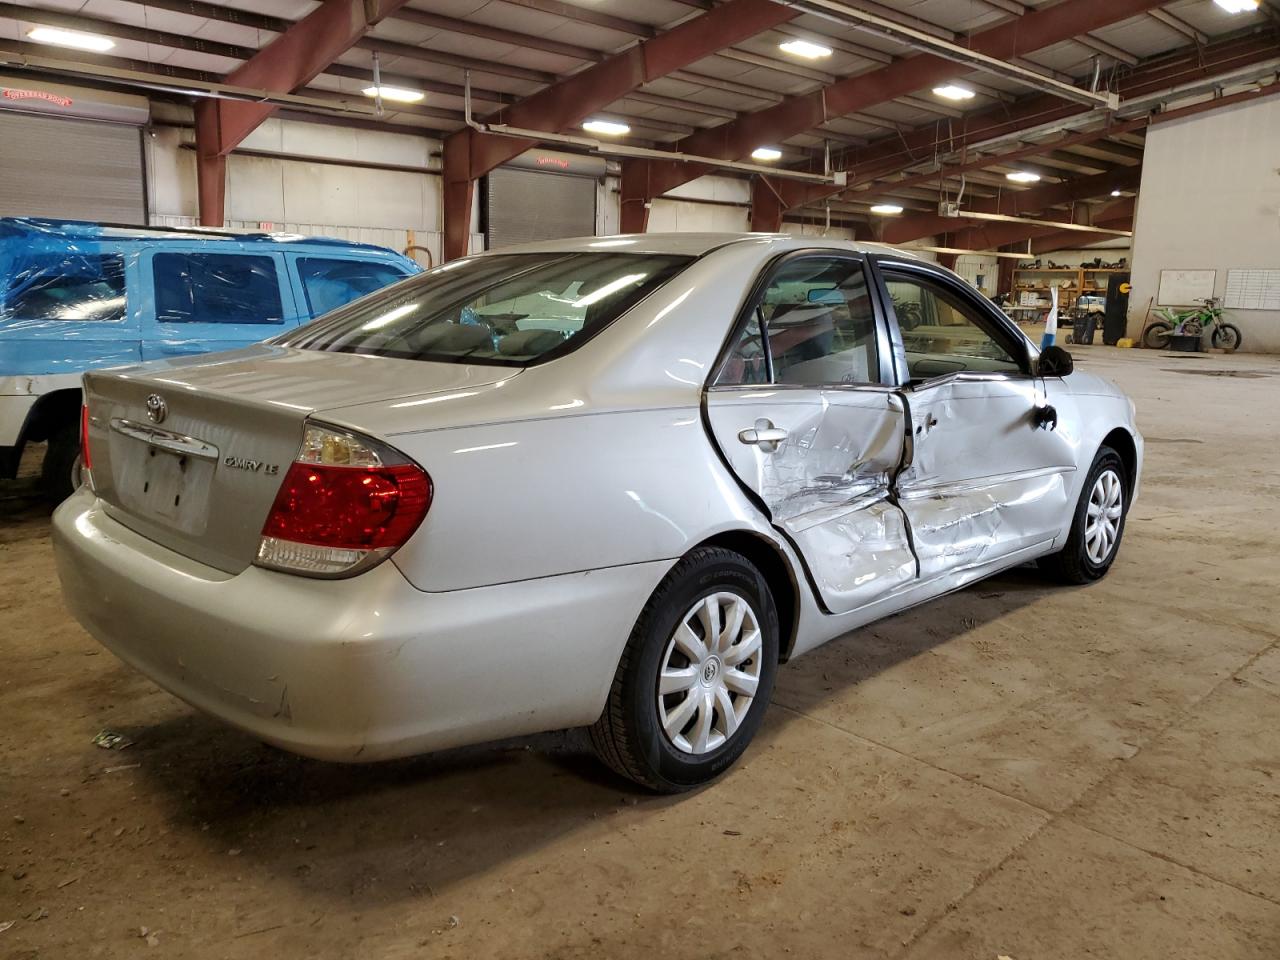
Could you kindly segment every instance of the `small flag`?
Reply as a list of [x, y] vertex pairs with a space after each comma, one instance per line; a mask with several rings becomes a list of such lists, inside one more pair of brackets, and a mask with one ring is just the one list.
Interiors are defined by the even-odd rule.
[[1046, 325], [1040, 346], [1041, 351], [1055, 344], [1058, 316], [1058, 290], [1057, 286], [1050, 286], [1052, 305], [1046, 318]]

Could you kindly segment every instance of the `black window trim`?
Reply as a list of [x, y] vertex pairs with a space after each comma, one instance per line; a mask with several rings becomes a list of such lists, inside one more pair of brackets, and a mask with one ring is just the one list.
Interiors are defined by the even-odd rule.
[[912, 378], [906, 362], [905, 344], [886, 284], [885, 272], [915, 275], [956, 295], [1007, 337], [1007, 346], [1017, 346], [1011, 351], [1019, 365], [1020, 373], [1012, 374], [983, 371], [955, 371], [922, 380], [922, 385], [931, 385], [950, 379], [981, 380], [1006, 379], [1036, 379], [1035, 361], [1038, 354], [1022, 332], [1010, 318], [957, 277], [926, 261], [900, 259], [891, 255], [877, 254], [869, 257], [882, 309], [890, 323], [890, 332], [897, 369], [896, 377], [901, 388], [909, 387]]
[[[782, 253], [768, 260], [757, 274], [744, 299], [711, 368], [706, 384], [708, 390], [738, 390], [746, 388], [795, 389], [805, 390], [834, 389], [891, 391], [896, 389], [889, 319], [885, 313], [877, 289], [877, 279], [869, 266], [870, 258], [861, 251], [832, 247], [807, 247]], [[765, 355], [767, 380], [764, 384], [717, 383], [752, 315], [758, 308], [766, 290], [778, 272], [793, 261], [816, 258], [857, 261], [861, 263], [873, 314], [879, 383], [842, 383], [786, 384], [776, 382], [772, 353], [770, 349], [767, 324], [761, 324], [761, 345]]]

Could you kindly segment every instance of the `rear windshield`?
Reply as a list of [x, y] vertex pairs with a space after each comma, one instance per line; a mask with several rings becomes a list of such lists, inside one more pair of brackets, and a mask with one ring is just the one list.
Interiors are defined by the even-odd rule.
[[522, 366], [567, 353], [598, 332], [682, 269], [691, 257], [605, 253], [544, 253], [488, 256], [455, 261], [360, 300], [273, 342], [300, 348], [376, 355], [396, 358]]

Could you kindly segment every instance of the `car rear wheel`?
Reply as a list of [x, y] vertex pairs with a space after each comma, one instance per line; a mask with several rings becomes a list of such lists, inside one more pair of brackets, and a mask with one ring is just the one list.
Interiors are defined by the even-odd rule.
[[625, 648], [603, 713], [590, 732], [597, 754], [616, 772], [650, 789], [670, 793], [691, 789], [718, 776], [743, 753], [758, 728], [770, 696], [778, 660], [779, 624], [772, 596], [760, 572], [741, 555], [722, 548], [699, 548], [680, 561], [661, 583], [642, 612]]
[[1096, 456], [1086, 479], [1067, 540], [1061, 551], [1039, 560], [1039, 566], [1056, 579], [1069, 584], [1084, 584], [1098, 580], [1108, 572], [1118, 552], [1127, 514], [1127, 474], [1122, 460], [1112, 448], [1102, 446]]

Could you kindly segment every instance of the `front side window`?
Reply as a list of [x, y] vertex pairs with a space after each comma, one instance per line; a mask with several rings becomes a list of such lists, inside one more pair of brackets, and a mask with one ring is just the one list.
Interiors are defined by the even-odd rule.
[[64, 256], [43, 256], [19, 261], [11, 271], [3, 288], [0, 304], [0, 321], [85, 321], [106, 322], [123, 320], [126, 315], [126, 287], [124, 257], [118, 254], [91, 255], [68, 254]]
[[327, 258], [303, 257], [296, 261], [306, 298], [310, 316], [317, 317], [404, 278], [403, 271], [382, 263]]
[[691, 258], [658, 254], [560, 253], [494, 255], [454, 261], [342, 309], [276, 342], [299, 348], [367, 354], [409, 359], [521, 366], [570, 351], [616, 319], [683, 268]]
[[275, 261], [273, 257], [244, 254], [178, 253], [156, 253], [152, 261], [157, 319], [160, 323], [282, 324], [284, 317]]
[[802, 385], [841, 384], [871, 384], [880, 383], [875, 316], [861, 259], [814, 256], [787, 261], [774, 273], [729, 354], [717, 382], [722, 384], [767, 382], [763, 355], [766, 346], [772, 360], [774, 382]]
[[913, 380], [922, 380], [962, 371], [994, 372], [1015, 374], [1022, 370], [1011, 349], [1012, 345], [981, 312], [941, 285], [921, 277], [885, 271], [885, 287], [893, 305], [905, 347], [909, 371]]

